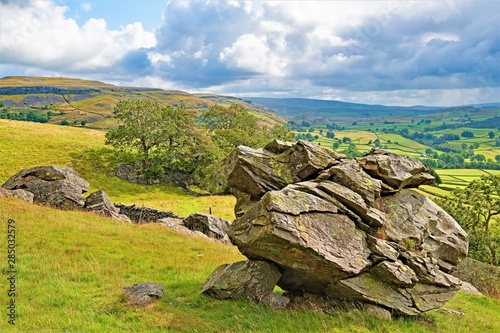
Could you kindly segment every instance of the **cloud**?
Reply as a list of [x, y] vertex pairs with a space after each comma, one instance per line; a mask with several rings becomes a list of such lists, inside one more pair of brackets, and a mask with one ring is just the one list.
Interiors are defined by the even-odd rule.
[[105, 19], [90, 19], [80, 27], [73, 19], [66, 18], [67, 7], [57, 5], [51, 1], [33, 1], [24, 1], [21, 5], [15, 2], [5, 2], [0, 4], [0, 20], [2, 24], [0, 32], [0, 57], [3, 63], [16, 65], [35, 66], [44, 69], [48, 69], [73, 72], [90, 72], [111, 67], [116, 64], [128, 53], [144, 48], [150, 48], [156, 46], [156, 40], [154, 34], [143, 30], [141, 23], [128, 24], [119, 31], [108, 30]]
[[287, 2], [249, 2], [233, 1], [228, 2], [216, 1], [170, 2], [166, 10], [164, 24], [157, 32], [158, 45], [154, 52], [156, 60], [164, 56], [168, 61], [158, 75], [181, 84], [218, 90], [221, 84], [228, 92], [241, 93], [248, 89], [250, 82], [279, 93], [283, 86], [309, 88], [310, 92], [331, 89], [351, 91], [410, 91], [416, 89], [469, 89], [499, 86], [497, 71], [499, 55], [498, 3], [492, 1], [476, 2], [466, 0], [450, 2], [402, 2], [398, 1], [346, 2], [301, 1]]
[[88, 12], [92, 10], [93, 6], [94, 5], [90, 2], [85, 2], [81, 4], [81, 8], [84, 12]]
[[[153, 32], [145, 31], [141, 23], [131, 23], [118, 30], [109, 30], [104, 19], [93, 18], [80, 25], [67, 16], [68, 8], [49, 1], [0, 1], [0, 18], [2, 22], [0, 52], [2, 63], [49, 71], [102, 74], [126, 84], [139, 82], [165, 88], [176, 87], [191, 91], [208, 91], [232, 95], [253, 95], [338, 98], [350, 101], [406, 104], [411, 103], [421, 104], [432, 103], [457, 104], [467, 100], [491, 101], [499, 99], [500, 68], [500, 2], [491, 0], [421, 1], [212, 1], [167, 1], [162, 22]], [[405, 95], [408, 102], [402, 103]]]

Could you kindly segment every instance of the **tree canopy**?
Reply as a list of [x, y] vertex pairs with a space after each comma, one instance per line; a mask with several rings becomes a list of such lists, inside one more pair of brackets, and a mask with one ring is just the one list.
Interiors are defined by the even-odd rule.
[[285, 125], [276, 125], [270, 129], [258, 123], [258, 119], [242, 106], [236, 104], [226, 107], [217, 105], [210, 108], [197, 119], [182, 106], [177, 107], [165, 106], [150, 100], [124, 100], [119, 102], [114, 109], [113, 113], [119, 123], [117, 128], [109, 131], [106, 135], [106, 143], [122, 150], [136, 152], [144, 167], [145, 177], [157, 177], [176, 174], [181, 174], [192, 183], [212, 192], [223, 192], [227, 190], [224, 171], [225, 159], [234, 148], [240, 145], [244, 145], [254, 148], [262, 147], [274, 138], [286, 141], [294, 140], [294, 133]]
[[171, 106], [165, 106], [153, 101], [143, 99], [141, 100], [123, 100], [118, 102], [113, 112], [114, 116], [118, 119], [119, 125], [116, 129], [112, 129], [106, 133], [106, 143], [120, 149], [125, 150], [137, 149], [143, 160], [145, 167], [150, 167], [151, 153], [166, 152], [172, 154], [186, 141], [189, 130], [193, 120], [182, 106], [175, 108]]
[[500, 175], [488, 175], [472, 182], [465, 188], [456, 188], [448, 198], [439, 201], [439, 204], [453, 216], [469, 234], [469, 254], [472, 258], [495, 265], [499, 265], [500, 263], [497, 252], [500, 241], [500, 222], [499, 218], [500, 212]]

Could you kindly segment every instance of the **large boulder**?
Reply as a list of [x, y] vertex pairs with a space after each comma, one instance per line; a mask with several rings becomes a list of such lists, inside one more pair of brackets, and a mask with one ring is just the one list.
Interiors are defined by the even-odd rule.
[[[229, 228], [229, 238], [250, 261], [275, 263], [282, 275], [276, 284], [299, 300], [298, 295], [317, 295], [312, 298], [339, 302], [350, 301], [371, 304], [401, 314], [414, 315], [442, 306], [460, 286], [460, 280], [450, 275], [468, 251], [468, 236], [453, 218], [428, 198], [410, 188], [430, 182], [433, 178], [419, 161], [375, 149], [364, 157], [352, 160], [310, 143], [286, 143], [274, 141], [264, 149], [256, 150], [241, 146], [228, 158], [229, 183], [235, 191], [237, 202], [235, 209], [236, 219]], [[227, 280], [232, 272], [226, 269], [223, 274]], [[260, 273], [254, 284], [264, 278]], [[220, 274], [210, 277], [213, 282]]]
[[84, 207], [85, 201], [83, 194], [88, 191], [89, 183], [70, 168], [63, 168], [55, 166], [40, 166], [29, 169], [26, 169], [21, 171], [7, 180], [2, 186], [6, 190], [16, 190], [21, 189], [32, 193], [34, 202], [62, 209], [80, 209]]

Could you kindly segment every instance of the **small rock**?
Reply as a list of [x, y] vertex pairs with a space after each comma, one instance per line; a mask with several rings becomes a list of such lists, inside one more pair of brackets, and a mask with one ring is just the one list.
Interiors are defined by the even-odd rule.
[[155, 283], [142, 283], [138, 284], [135, 284], [123, 287], [123, 291], [127, 297], [127, 300], [137, 305], [142, 306], [147, 305], [153, 302], [158, 299], [163, 297], [163, 286]]
[[387, 310], [381, 307], [374, 305], [368, 304], [370, 305], [366, 305], [364, 309], [366, 313], [374, 315], [379, 318], [382, 319], [386, 320], [390, 320], [392, 317], [391, 313]]
[[290, 302], [289, 298], [285, 296], [273, 293], [271, 293], [266, 295], [259, 299], [259, 302], [268, 306], [274, 309], [277, 309], [286, 308]]

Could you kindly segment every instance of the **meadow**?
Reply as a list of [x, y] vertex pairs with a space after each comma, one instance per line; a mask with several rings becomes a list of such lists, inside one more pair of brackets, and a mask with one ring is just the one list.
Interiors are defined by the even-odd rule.
[[[0, 332], [464, 332], [500, 332], [500, 300], [460, 293], [446, 304], [446, 308], [465, 313], [458, 315], [435, 310], [414, 318], [398, 318], [385, 321], [357, 310], [340, 311], [329, 314], [312, 311], [274, 310], [265, 306], [239, 301], [219, 301], [200, 295], [201, 286], [208, 275], [219, 265], [245, 259], [235, 247], [204, 239], [182, 236], [159, 224], [133, 225], [98, 216], [87, 212], [68, 212], [26, 203], [15, 199], [0, 199], [0, 239], [6, 239], [8, 218], [16, 221], [16, 293], [17, 316], [15, 327], [9, 324], [4, 310], [0, 316]], [[163, 185], [145, 186], [122, 181], [113, 175], [113, 168], [117, 161], [116, 153], [104, 145], [104, 133], [96, 130], [23, 122], [0, 120], [0, 184], [22, 168], [51, 164], [71, 167], [91, 183], [92, 190], [104, 189], [114, 202], [134, 203], [172, 211], [181, 216], [213, 207], [213, 214], [233, 220], [234, 197], [228, 196], [191, 197], [177, 188]], [[141, 282], [155, 282], [165, 286], [164, 297], [148, 307], [138, 307], [126, 302], [121, 291], [122, 286]], [[7, 250], [1, 250], [0, 257], [2, 275], [7, 276]], [[1, 292], [0, 305], [9, 302], [6, 292]], [[460, 178], [467, 174], [456, 174]]]
[[[435, 310], [415, 318], [397, 318], [393, 320], [383, 320], [357, 310], [343, 311], [327, 314], [311, 311], [274, 310], [263, 305], [257, 305], [241, 301], [218, 301], [199, 294], [205, 279], [218, 265], [243, 260], [236, 248], [205, 239], [182, 236], [165, 227], [155, 224], [135, 225], [119, 222], [84, 212], [67, 212], [25, 203], [14, 199], [0, 199], [1, 238], [6, 239], [6, 219], [15, 219], [17, 228], [16, 325], [11, 327], [3, 310], [0, 319], [0, 332], [239, 332], [492, 332], [500, 330], [500, 321], [496, 320], [500, 311], [500, 301], [482, 296], [472, 296], [459, 293], [445, 307], [465, 314], [455, 315]], [[127, 303], [122, 295], [121, 286], [141, 282], [154, 282], [164, 285], [164, 297], [152, 305], [140, 307]], [[0, 304], [8, 304], [7, 294], [3, 291], [0, 295]], [[6, 251], [1, 251], [0, 262], [6, 263]]]

